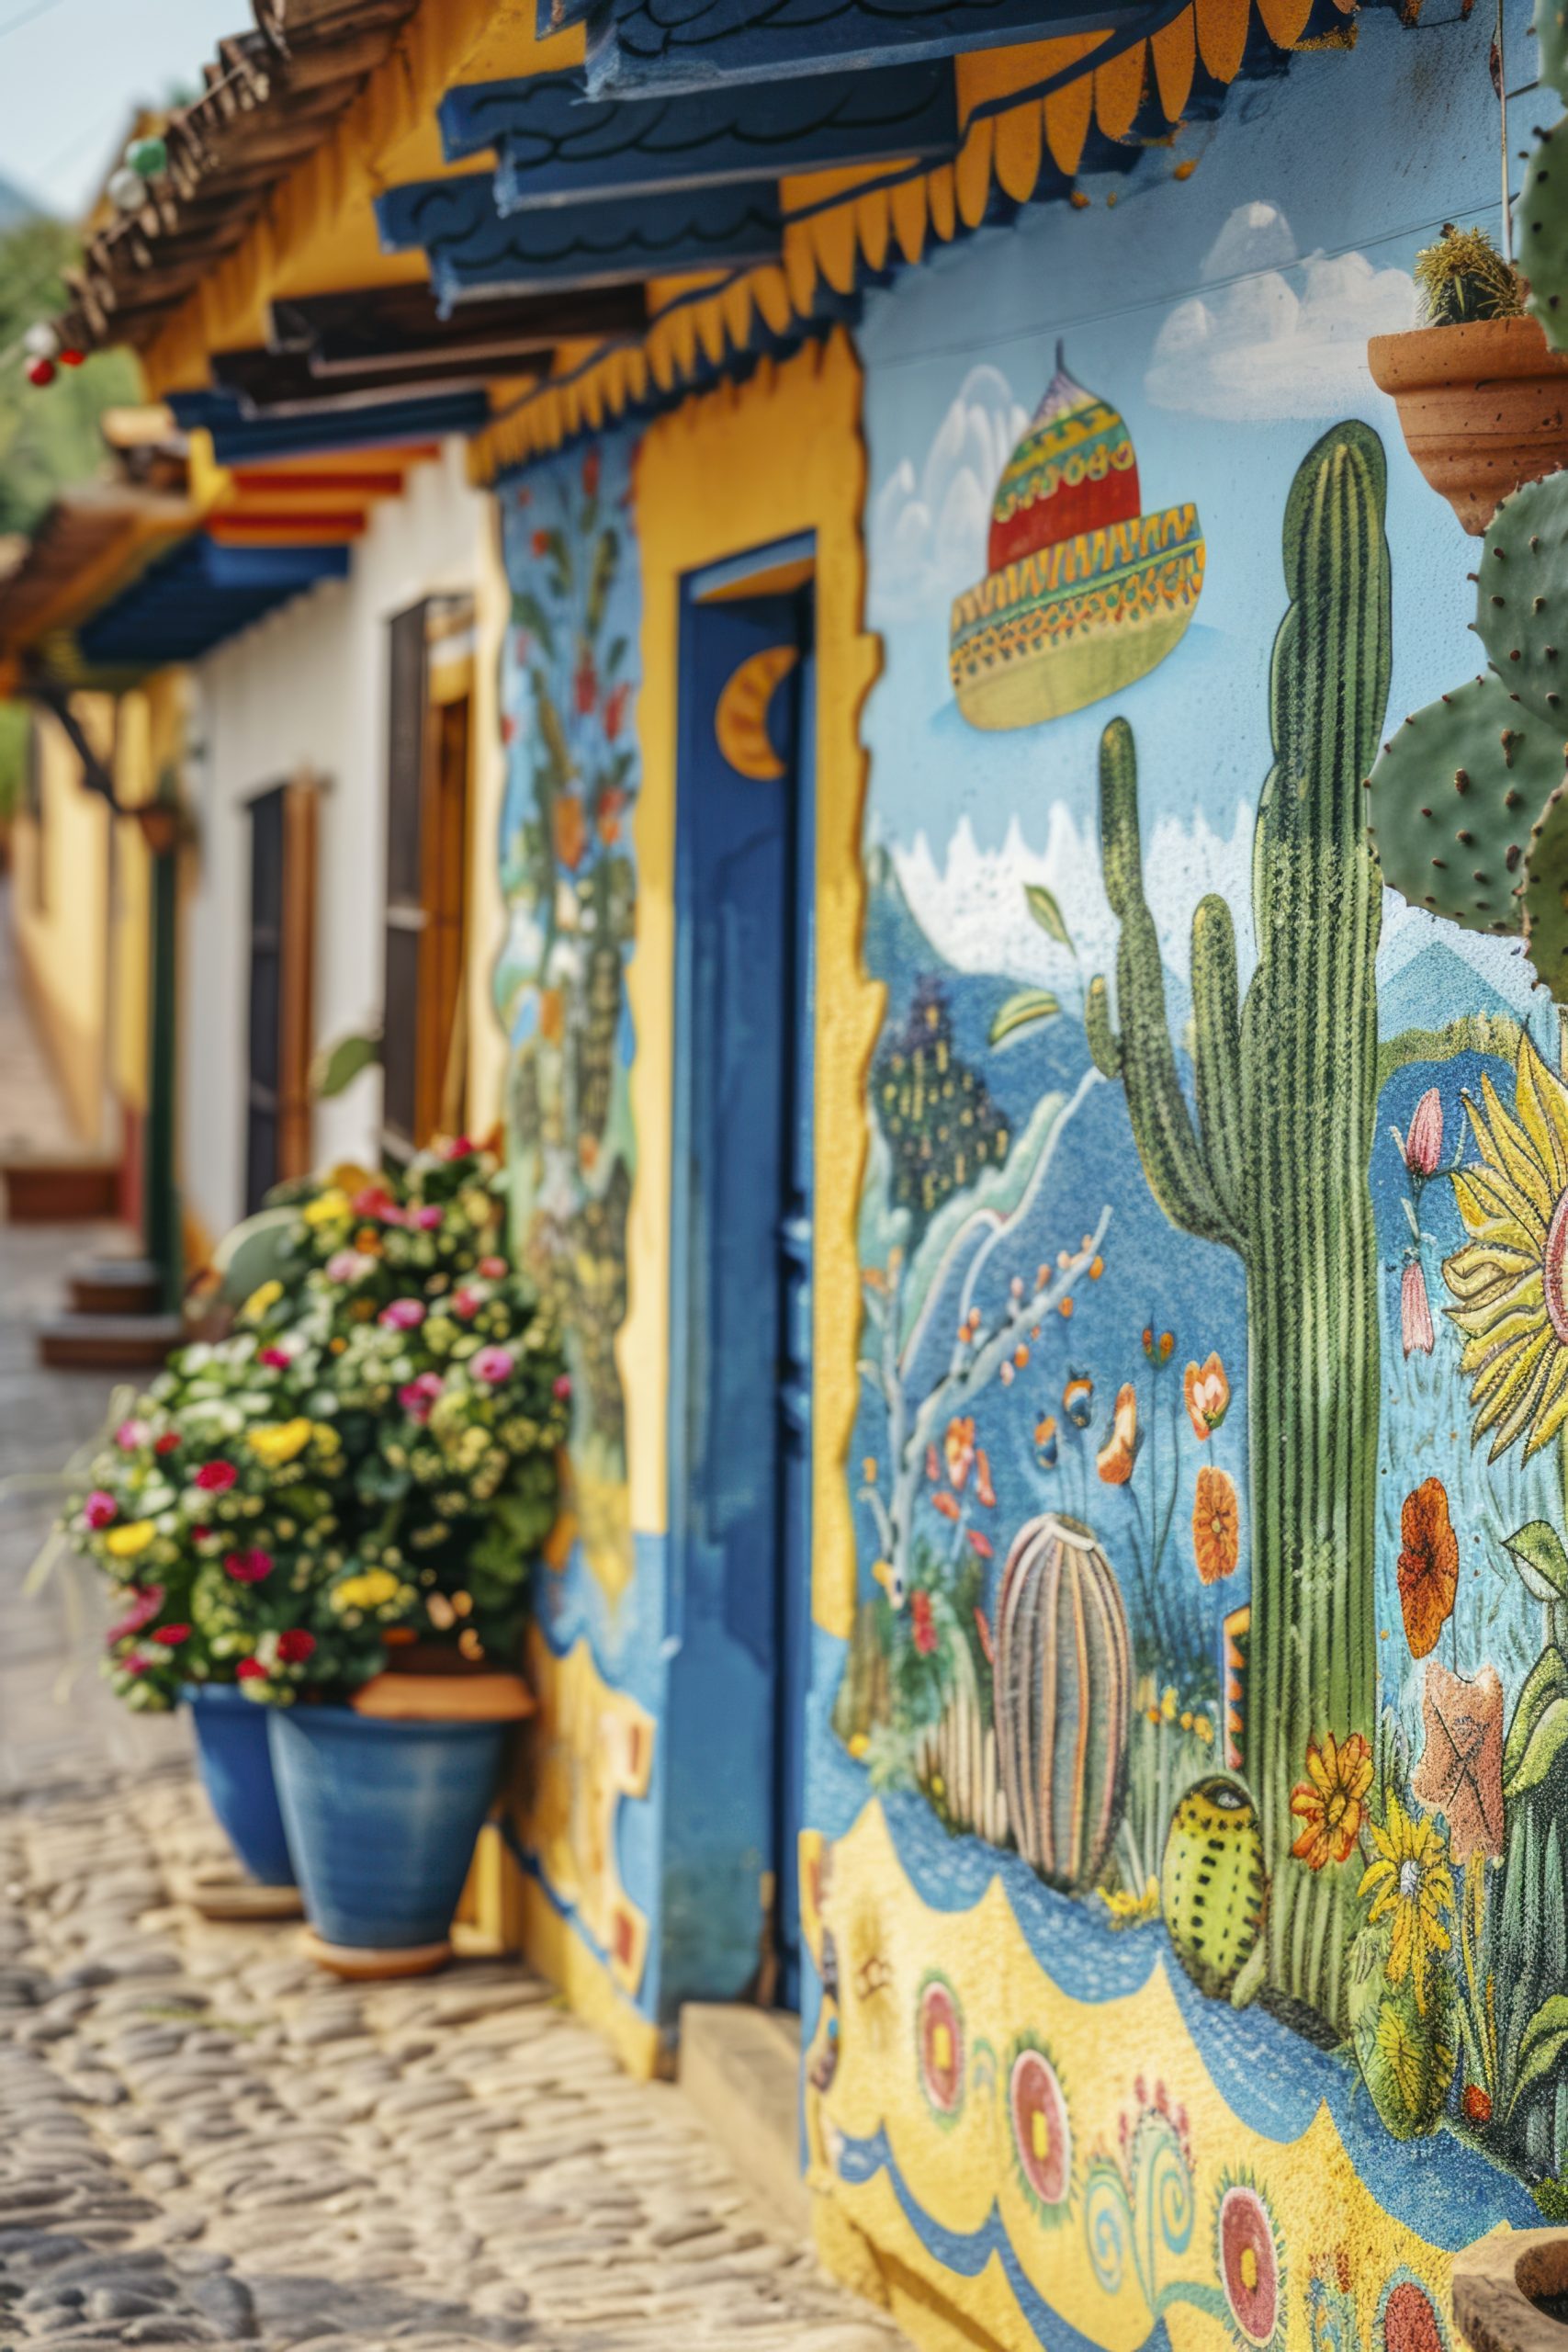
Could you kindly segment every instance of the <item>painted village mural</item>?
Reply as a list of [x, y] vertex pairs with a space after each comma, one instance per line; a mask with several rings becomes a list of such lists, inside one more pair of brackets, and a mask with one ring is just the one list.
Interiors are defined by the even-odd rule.
[[[888, 659], [869, 710], [866, 965], [888, 993], [868, 1086], [859, 1414], [851, 1468], [861, 1573], [854, 1629], [833, 1657], [812, 1787], [823, 1987], [810, 2058], [812, 2177], [1007, 2342], [1134, 2344], [1184, 2309], [1238, 2345], [1445, 2345], [1443, 2248], [1568, 2211], [1568, 1059], [1557, 1015], [1517, 946], [1385, 893], [1367, 830], [1366, 779], [1398, 714], [1462, 675], [1476, 548], [1417, 477], [1363, 363], [1367, 334], [1410, 324], [1411, 211], [1359, 209], [1354, 254], [1324, 252], [1356, 133], [1294, 81], [1289, 108], [1256, 105], [1200, 203], [1160, 179], [1133, 249], [1137, 185], [1049, 247], [1049, 322], [978, 358], [953, 349], [1023, 282], [976, 261], [943, 324], [890, 296], [866, 321], [873, 619]], [[1394, 105], [1410, 70], [1393, 28], [1363, 27], [1363, 103]], [[1476, 217], [1485, 218], [1485, 85], [1474, 90]]]
[[498, 847], [508, 927], [494, 975], [494, 997], [510, 1044], [506, 1114], [513, 1227], [524, 1261], [559, 1316], [574, 1384], [569, 1500], [547, 1549], [530, 1634], [530, 1677], [539, 1699], [529, 1809], [541, 1881], [551, 1902], [571, 1917], [624, 1991], [637, 1997], [645, 1979], [652, 1855], [619, 1834], [623, 1800], [646, 1797], [654, 1777], [660, 1688], [657, 1578], [639, 1576], [627, 1504], [624, 1393], [614, 1350], [626, 1306], [626, 1222], [637, 1155], [628, 1090], [634, 1039], [625, 985], [637, 911], [630, 818], [640, 776], [634, 720], [639, 602], [630, 493], [631, 437], [621, 435], [501, 485], [498, 505], [513, 606], [502, 652], [500, 698], [508, 776]]

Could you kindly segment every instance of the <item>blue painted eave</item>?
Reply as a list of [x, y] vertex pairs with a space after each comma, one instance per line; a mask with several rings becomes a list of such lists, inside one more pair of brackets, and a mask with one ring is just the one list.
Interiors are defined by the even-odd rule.
[[330, 401], [284, 413], [248, 411], [238, 395], [209, 390], [175, 393], [169, 402], [182, 428], [209, 430], [217, 462], [228, 465], [288, 456], [328, 453], [333, 450], [396, 446], [475, 433], [489, 420], [489, 401], [482, 390], [473, 390], [367, 401]]
[[141, 669], [197, 661], [324, 579], [346, 577], [351, 560], [346, 545], [248, 548], [218, 545], [199, 533], [150, 567], [76, 632], [83, 661], [96, 670]]

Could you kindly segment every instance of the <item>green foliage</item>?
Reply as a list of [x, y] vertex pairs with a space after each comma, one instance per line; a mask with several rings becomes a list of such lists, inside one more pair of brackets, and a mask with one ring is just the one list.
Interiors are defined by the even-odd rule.
[[1005, 1114], [978, 1074], [954, 1052], [951, 1018], [943, 993], [935, 980], [921, 979], [904, 1028], [885, 1036], [872, 1067], [872, 1101], [892, 1159], [892, 1205], [908, 1212], [912, 1238], [917, 1238], [945, 1202], [970, 1187], [984, 1170], [1005, 1161], [1011, 1138]]
[[332, 1100], [342, 1094], [366, 1070], [380, 1064], [383, 1043], [379, 1031], [346, 1035], [321, 1049], [311, 1060], [309, 1074], [309, 1088], [315, 1100]]
[[[1325, 434], [1298, 468], [1287, 502], [1281, 548], [1289, 604], [1276, 638], [1269, 685], [1274, 763], [1258, 806], [1253, 866], [1258, 967], [1242, 999], [1230, 909], [1213, 895], [1195, 909], [1192, 930], [1194, 1119], [1169, 1035], [1158, 933], [1144, 888], [1134, 741], [1125, 720], [1112, 720], [1100, 747], [1100, 831], [1107, 896], [1121, 925], [1115, 979], [1120, 1032], [1111, 1031], [1100, 981], [1089, 993], [1090, 1048], [1100, 1069], [1122, 1078], [1135, 1141], [1150, 1189], [1173, 1225], [1238, 1252], [1247, 1274], [1252, 1431], [1253, 1651], [1247, 1758], [1272, 1885], [1268, 1924], [1270, 1983], [1331, 2018], [1343, 2016], [1344, 1892], [1336, 1873], [1313, 1874], [1291, 1858], [1290, 1794], [1319, 1727], [1372, 1728], [1376, 1681], [1372, 1579], [1377, 1385], [1376, 1241], [1366, 1182], [1376, 1117], [1375, 954], [1381, 922], [1380, 883], [1364, 839], [1360, 788], [1383, 725], [1390, 665], [1390, 568], [1383, 526], [1386, 469], [1377, 435], [1353, 420]], [[1325, 1392], [1337, 1399], [1331, 1430], [1318, 1408]]]
[[1457, 2065], [1452, 2017], [1452, 1979], [1444, 1972], [1433, 1971], [1427, 1983], [1426, 2010], [1419, 2008], [1411, 1984], [1391, 1984], [1387, 1975], [1393, 1931], [1386, 1920], [1362, 1927], [1351, 1948], [1348, 1965], [1348, 2009], [1352, 2039], [1362, 2077], [1382, 2121], [1394, 2138], [1406, 2139], [1427, 2135], [1438, 2128]]

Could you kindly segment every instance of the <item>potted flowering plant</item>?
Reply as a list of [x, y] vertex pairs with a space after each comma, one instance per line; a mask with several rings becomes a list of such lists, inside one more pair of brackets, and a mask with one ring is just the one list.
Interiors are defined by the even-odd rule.
[[[230, 1337], [185, 1349], [121, 1424], [64, 1522], [71, 1538], [117, 1583], [124, 1604], [109, 1632], [107, 1672], [133, 1707], [190, 1702], [209, 1792], [243, 1859], [259, 1878], [298, 1863], [309, 1912], [326, 1949], [445, 1955], [446, 1928], [498, 1772], [505, 1729], [529, 1704], [514, 1668], [532, 1562], [552, 1521], [570, 1391], [553, 1324], [504, 1255], [495, 1158], [460, 1138], [385, 1179], [336, 1170], [267, 1215], [268, 1272], [245, 1299]], [[405, 1815], [397, 1838], [366, 1837], [367, 1816]], [[259, 1744], [265, 1738], [278, 1792], [273, 1797]]]

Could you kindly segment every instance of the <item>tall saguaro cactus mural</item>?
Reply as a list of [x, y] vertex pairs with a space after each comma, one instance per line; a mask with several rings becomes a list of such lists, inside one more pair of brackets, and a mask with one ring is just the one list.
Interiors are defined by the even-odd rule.
[[1123, 1081], [1135, 1141], [1152, 1192], [1173, 1225], [1237, 1252], [1247, 1275], [1253, 1603], [1246, 1763], [1258, 1805], [1270, 1878], [1268, 1978], [1278, 1990], [1341, 2022], [1348, 1887], [1340, 1871], [1314, 1872], [1292, 1857], [1291, 1792], [1314, 1739], [1371, 1730], [1375, 1712], [1374, 1470], [1378, 1400], [1375, 1233], [1367, 1175], [1377, 1113], [1375, 955], [1381, 922], [1381, 881], [1364, 836], [1361, 792], [1383, 725], [1390, 666], [1390, 565], [1383, 526], [1385, 472], [1381, 443], [1353, 420], [1336, 426], [1308, 453], [1292, 483], [1282, 528], [1288, 608], [1274, 644], [1270, 688], [1274, 763], [1258, 804], [1252, 858], [1258, 964], [1243, 999], [1231, 912], [1217, 895], [1201, 900], [1191, 924], [1195, 1120], [1177, 1072], [1156, 925], [1144, 892], [1134, 738], [1125, 720], [1112, 720], [1100, 745], [1100, 815], [1106, 891], [1120, 925], [1114, 1032], [1102, 978], [1090, 990], [1089, 1040], [1102, 1071]]

